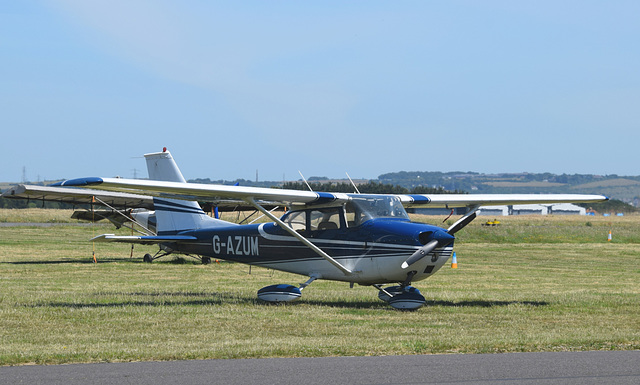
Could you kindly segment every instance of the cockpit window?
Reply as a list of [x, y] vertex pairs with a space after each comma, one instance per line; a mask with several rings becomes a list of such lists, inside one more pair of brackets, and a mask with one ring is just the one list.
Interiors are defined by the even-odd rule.
[[284, 215], [282, 219], [288, 226], [297, 231], [300, 232], [306, 231], [307, 227], [307, 211], [303, 210], [301, 211], [295, 211], [289, 212]]
[[326, 208], [319, 210], [310, 210], [310, 230], [332, 230], [340, 228], [340, 213], [342, 209], [341, 207], [335, 207], [331, 208]]
[[335, 207], [310, 208], [301, 210], [291, 211], [285, 214], [282, 219], [288, 226], [301, 233], [340, 229], [346, 227], [356, 227], [371, 219], [378, 218], [391, 218], [408, 220], [409, 218], [399, 198], [393, 196], [381, 195], [349, 194], [351, 200], [343, 206]]
[[410, 219], [399, 198], [393, 196], [354, 194], [350, 194], [352, 201], [346, 205], [347, 219], [349, 224], [353, 223], [356, 226], [368, 220], [376, 218], [389, 218]]
[[282, 217], [282, 220], [293, 229], [299, 232], [315, 231], [334, 230], [344, 227], [342, 219], [343, 209], [342, 207], [324, 207], [326, 208], [309, 209], [289, 212]]

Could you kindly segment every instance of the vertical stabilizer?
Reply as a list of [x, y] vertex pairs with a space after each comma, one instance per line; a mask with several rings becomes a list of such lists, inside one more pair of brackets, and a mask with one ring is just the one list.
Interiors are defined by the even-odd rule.
[[148, 172], [150, 180], [166, 181], [173, 182], [186, 182], [186, 181], [171, 155], [167, 150], [159, 153], [144, 154], [147, 164]]
[[[162, 198], [155, 197], [154, 200], [154, 205], [157, 222], [157, 231], [158, 235], [175, 234], [182, 231], [199, 229], [207, 227], [214, 227], [227, 223], [222, 221], [209, 217], [201, 208], [197, 202], [191, 201]], [[177, 165], [169, 152], [165, 150], [163, 152], [157, 153], [145, 154], [149, 176], [149, 179], [154, 180], [172, 182], [180, 182], [185, 183], [186, 181]]]

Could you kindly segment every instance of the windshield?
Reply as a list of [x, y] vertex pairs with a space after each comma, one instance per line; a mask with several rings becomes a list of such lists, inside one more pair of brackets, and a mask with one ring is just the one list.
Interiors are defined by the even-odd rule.
[[409, 219], [408, 215], [398, 197], [385, 195], [381, 195], [349, 194], [351, 201], [346, 206], [347, 220], [357, 225], [370, 219], [379, 218], [384, 218]]

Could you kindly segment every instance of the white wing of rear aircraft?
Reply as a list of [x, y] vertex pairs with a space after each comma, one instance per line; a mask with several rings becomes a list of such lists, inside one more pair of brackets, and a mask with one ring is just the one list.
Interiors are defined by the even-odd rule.
[[[354, 194], [318, 192], [238, 186], [157, 181], [114, 178], [101, 178], [93, 177], [69, 180], [58, 184], [60, 186], [81, 187], [101, 190], [150, 195], [160, 197], [189, 200], [240, 199], [248, 201], [252, 200], [289, 205], [307, 205], [348, 202]], [[606, 196], [598, 195], [570, 194], [438, 194], [424, 195], [418, 194], [396, 195], [405, 207], [429, 207], [440, 208], [471, 207], [497, 205], [529, 204], [544, 203], [588, 203], [608, 200]]]
[[64, 188], [48, 186], [28, 185], [20, 184], [9, 189], [2, 194], [2, 198], [22, 199], [26, 199], [34, 201], [49, 201], [67, 203], [76, 205], [96, 203], [96, 204], [107, 205], [118, 208], [144, 208], [150, 210], [154, 209], [152, 197], [147, 195], [133, 194], [84, 189]]

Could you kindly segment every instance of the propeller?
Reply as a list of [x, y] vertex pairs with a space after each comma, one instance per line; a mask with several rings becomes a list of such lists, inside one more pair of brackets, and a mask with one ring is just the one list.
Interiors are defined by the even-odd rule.
[[428, 241], [419, 249], [415, 252], [406, 260], [401, 265], [402, 269], [406, 269], [413, 264], [419, 261], [435, 250], [438, 246], [442, 247], [448, 245], [455, 239], [454, 234], [467, 225], [476, 218], [476, 213], [478, 206], [471, 209], [468, 213], [457, 221], [445, 231], [436, 231], [432, 233], [422, 233], [428, 236]]
[[411, 256], [405, 261], [401, 264], [402, 269], [405, 269], [416, 262], [417, 262], [433, 251], [438, 245], [439, 242], [436, 238], [419, 249]]
[[454, 223], [446, 232], [452, 235], [467, 225], [476, 218], [476, 214], [475, 209], [474, 211], [467, 215], [466, 215]]

